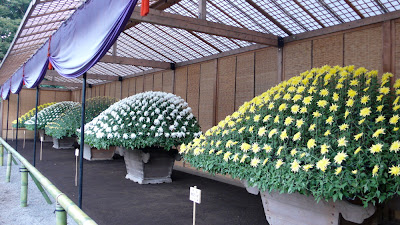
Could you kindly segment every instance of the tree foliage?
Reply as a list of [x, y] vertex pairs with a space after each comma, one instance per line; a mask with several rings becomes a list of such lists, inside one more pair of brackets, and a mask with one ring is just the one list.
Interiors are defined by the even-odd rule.
[[0, 61], [2, 61], [12, 41], [26, 10], [29, 6], [30, 0], [0, 0], [0, 41], [1, 39], [0, 46]]

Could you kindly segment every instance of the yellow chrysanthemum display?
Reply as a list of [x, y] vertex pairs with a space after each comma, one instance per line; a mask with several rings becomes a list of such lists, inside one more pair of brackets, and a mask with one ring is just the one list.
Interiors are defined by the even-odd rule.
[[[25, 128], [25, 121], [29, 120], [30, 119], [35, 115], [36, 109], [37, 108], [34, 108], [32, 109], [20, 117], [19, 118], [19, 125], [18, 123], [19, 128]], [[45, 108], [56, 103], [57, 102], [53, 102], [49, 103], [46, 103], [38, 106], [38, 112], [39, 112]], [[16, 128], [17, 120], [15, 120], [12, 122], [12, 126], [15, 128]]]
[[[385, 73], [379, 79], [377, 71], [368, 71], [364, 68], [324, 66], [310, 70], [281, 83], [242, 105], [234, 114], [207, 131], [209, 135], [203, 140], [197, 139], [190, 143], [182, 153], [185, 159], [192, 166], [214, 173], [227, 173], [236, 178], [247, 180], [250, 185], [254, 185], [263, 190], [275, 190], [287, 192], [296, 192], [312, 194], [317, 198], [332, 199], [339, 195], [348, 198], [358, 197], [366, 203], [376, 199], [382, 201], [394, 195], [400, 187], [400, 135], [399, 122], [400, 80], [396, 80], [392, 90], [389, 83], [393, 74]], [[214, 150], [211, 154], [204, 153], [194, 154], [198, 140], [206, 150], [215, 148], [220, 151], [233, 153], [217, 155]], [[226, 149], [225, 144], [230, 140], [238, 144]], [[222, 143], [220, 147], [210, 146], [211, 141]], [[225, 135], [220, 135], [226, 130], [231, 131]], [[231, 120], [233, 125], [232, 127], [227, 126]]]

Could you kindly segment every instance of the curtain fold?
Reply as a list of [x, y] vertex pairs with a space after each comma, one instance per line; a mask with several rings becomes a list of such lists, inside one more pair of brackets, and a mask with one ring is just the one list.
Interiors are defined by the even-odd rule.
[[61, 26], [29, 60], [17, 70], [9, 80], [3, 84], [1, 93], [3, 98], [9, 95], [10, 91], [15, 94], [20, 93], [24, 80], [27, 88], [36, 88], [44, 78], [50, 62], [59, 74], [67, 78], [73, 78], [81, 76], [93, 66], [104, 56], [123, 30], [131, 15], [138, 0], [87, 0], [85, 4], [78, 8], [72, 16], [66, 21]]

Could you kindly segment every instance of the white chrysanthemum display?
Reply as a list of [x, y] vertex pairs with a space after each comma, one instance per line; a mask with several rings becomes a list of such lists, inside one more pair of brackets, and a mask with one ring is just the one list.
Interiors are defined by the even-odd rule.
[[[37, 129], [44, 129], [47, 124], [47, 123], [52, 122], [56, 120], [61, 117], [62, 114], [76, 106], [80, 105], [80, 103], [69, 101], [64, 101], [52, 105], [47, 107], [38, 113], [37, 125]], [[25, 122], [25, 125], [28, 130], [34, 130], [35, 120], [35, 116], [33, 116], [33, 117]]]
[[155, 146], [164, 148], [168, 150], [183, 143], [187, 143], [201, 134], [200, 128], [188, 104], [181, 98], [173, 94], [161, 92], [144, 92], [124, 99], [112, 105], [89, 123], [85, 125], [85, 143], [100, 149], [105, 148], [107, 149], [111, 146], [119, 146], [133, 149], [149, 147]]

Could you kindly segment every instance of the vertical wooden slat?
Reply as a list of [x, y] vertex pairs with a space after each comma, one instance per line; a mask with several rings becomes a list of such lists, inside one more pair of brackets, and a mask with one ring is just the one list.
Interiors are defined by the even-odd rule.
[[120, 81], [114, 81], [116, 82], [112, 82], [110, 85], [110, 97], [114, 97], [115, 99], [116, 95], [116, 85], [120, 83]]
[[115, 90], [115, 98], [120, 99], [122, 99], [122, 85], [123, 81], [118, 81], [117, 83], [116, 81]]
[[200, 88], [199, 111], [199, 116], [200, 114], [199, 121], [200, 125], [203, 131], [204, 132], [210, 128], [214, 125], [215, 117], [215, 112], [216, 90], [217, 68], [217, 59], [209, 62], [203, 63], [201, 64], [200, 79]]
[[122, 82], [122, 98], [125, 98], [131, 95], [129, 95], [130, 85], [130, 80], [132, 79], [124, 79]]
[[136, 90], [136, 78], [131, 78], [129, 82], [130, 82], [129, 87], [129, 96], [135, 95], [137, 93]]
[[283, 56], [284, 80], [288, 80], [292, 77], [296, 76], [305, 71], [311, 69], [312, 62], [311, 59], [311, 41], [304, 41], [299, 43], [295, 42], [289, 43], [283, 48]]
[[266, 91], [273, 86], [279, 83], [278, 76], [278, 53], [279, 53], [277, 48], [267, 48], [260, 51], [255, 52], [255, 96], [259, 95]]
[[99, 88], [100, 89], [99, 92], [99, 96], [105, 96], [105, 85], [103, 84], [104, 85], [100, 85]]
[[151, 90], [156, 91], [162, 91], [163, 81], [163, 73], [161, 72], [159, 73], [154, 74], [153, 79], [154, 81], [153, 85], [153, 89]]
[[337, 65], [342, 66], [343, 60], [343, 34], [337, 34], [339, 35], [335, 35], [327, 37], [314, 40], [313, 41], [313, 67], [320, 67], [326, 65], [335, 66]]
[[236, 65], [236, 56], [231, 56], [233, 57], [228, 57], [222, 58], [218, 60], [218, 91], [217, 96], [218, 94], [217, 113], [217, 122], [221, 121], [227, 116], [233, 113], [235, 109], [235, 87]]
[[154, 78], [153, 74], [148, 74], [144, 76], [144, 90], [143, 90], [144, 92], [153, 90], [154, 84]]
[[111, 83], [108, 83], [104, 85], [105, 87], [105, 96], [111, 96], [110, 90], [111, 88]]
[[386, 21], [382, 23], [382, 35], [383, 35], [382, 39], [383, 43], [382, 42], [383, 47], [382, 56], [382, 61], [383, 73], [390, 72], [394, 72], [392, 66], [392, 25], [391, 21]]
[[174, 89], [173, 91], [174, 85], [174, 71], [170, 70], [172, 71], [169, 71], [163, 72], [163, 76], [162, 89], [163, 92], [172, 93], [174, 93]]
[[187, 80], [188, 74], [187, 76], [188, 71], [188, 67], [187, 66], [185, 67], [177, 68], [175, 72], [175, 89], [174, 91], [175, 95], [179, 96], [185, 100], [186, 102], [187, 100]]
[[235, 107], [235, 111], [246, 101], [251, 100], [254, 96], [254, 52], [247, 53], [237, 56], [236, 79], [236, 88]]
[[139, 76], [141, 77], [137, 77], [136, 80], [136, 93], [140, 93], [143, 92], [144, 84], [144, 76]]
[[200, 64], [196, 64], [188, 66], [188, 76], [187, 81], [188, 79], [187, 92], [187, 101], [197, 119], [199, 119], [199, 99], [200, 79]]

